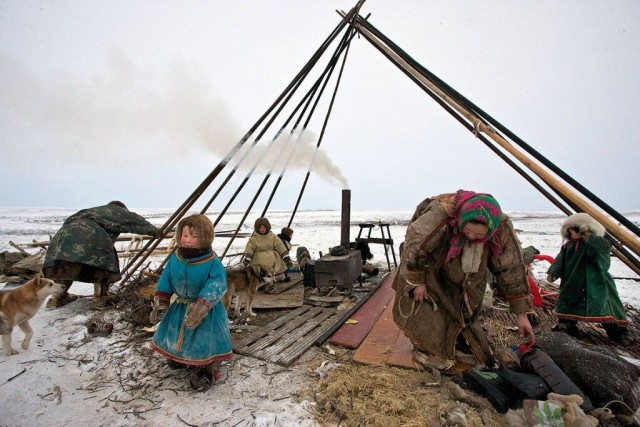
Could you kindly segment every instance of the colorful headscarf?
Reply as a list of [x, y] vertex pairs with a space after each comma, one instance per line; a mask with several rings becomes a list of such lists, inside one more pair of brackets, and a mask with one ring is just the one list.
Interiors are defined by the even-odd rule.
[[488, 227], [488, 231], [485, 238], [474, 243], [489, 244], [491, 249], [494, 262], [496, 262], [502, 251], [499, 241], [494, 238], [500, 224], [502, 216], [502, 212], [499, 204], [495, 198], [489, 194], [476, 193], [471, 191], [460, 190], [456, 193], [454, 210], [450, 213], [448, 225], [453, 229], [454, 234], [451, 240], [450, 248], [446, 260], [447, 264], [461, 254], [463, 247], [467, 243], [467, 239], [462, 231], [466, 223], [471, 220], [479, 221]]

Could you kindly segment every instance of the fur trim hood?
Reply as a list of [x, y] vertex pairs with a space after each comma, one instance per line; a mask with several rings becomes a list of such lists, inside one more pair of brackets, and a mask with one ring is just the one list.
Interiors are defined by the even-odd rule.
[[271, 229], [271, 225], [267, 218], [262, 217], [257, 219], [256, 220], [254, 224], [254, 231], [258, 234], [262, 234], [260, 233], [259, 232], [260, 226], [263, 225], [266, 227], [266, 233], [264, 234], [268, 234]]
[[588, 214], [586, 213], [577, 213], [568, 217], [563, 223], [561, 229], [561, 234], [564, 239], [570, 239], [569, 232], [569, 228], [578, 228], [581, 235], [592, 234], [603, 237], [606, 231], [605, 227]]
[[193, 215], [183, 218], [178, 224], [176, 230], [175, 239], [178, 246], [180, 246], [181, 237], [184, 226], [192, 227], [199, 237], [199, 249], [206, 249], [210, 248], [213, 242], [215, 235], [213, 224], [207, 216], [199, 214], [197, 215]]

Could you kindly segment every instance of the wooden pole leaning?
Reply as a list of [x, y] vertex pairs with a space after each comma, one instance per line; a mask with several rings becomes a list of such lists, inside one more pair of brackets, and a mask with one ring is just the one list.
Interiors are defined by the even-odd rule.
[[481, 121], [478, 117], [445, 93], [436, 85], [404, 60], [367, 29], [356, 23], [357, 30], [366, 37], [368, 41], [374, 44], [392, 58], [418, 80], [432, 91], [470, 123], [472, 123], [475, 135], [482, 133], [493, 140], [557, 192], [569, 200], [581, 211], [588, 213], [603, 225], [609, 233], [640, 257], [640, 241], [628, 231], [605, 215], [579, 196], [561, 181], [527, 155], [521, 152], [490, 126]]

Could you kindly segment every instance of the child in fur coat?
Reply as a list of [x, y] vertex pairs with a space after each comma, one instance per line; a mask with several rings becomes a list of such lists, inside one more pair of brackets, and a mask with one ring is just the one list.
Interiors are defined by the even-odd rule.
[[[176, 231], [177, 252], [172, 254], [158, 282], [150, 320], [154, 324], [160, 317], [161, 320], [151, 342], [151, 347], [167, 359], [168, 366], [175, 369], [187, 366], [200, 367], [190, 382], [193, 388], [200, 391], [205, 390], [219, 378], [221, 361], [232, 357], [232, 350], [227, 313], [221, 300], [227, 289], [227, 278], [226, 271], [220, 260], [213, 251], [211, 246], [214, 238], [213, 223], [204, 215], [194, 215], [184, 218], [179, 222]], [[176, 293], [177, 299], [170, 306], [170, 297]]]
[[243, 262], [245, 266], [256, 264], [267, 266], [273, 268], [276, 280], [280, 282], [288, 280], [285, 274], [286, 268], [291, 268], [293, 264], [289, 255], [290, 246], [286, 246], [280, 238], [271, 231], [271, 225], [267, 218], [262, 217], [257, 219], [254, 224], [254, 233], [250, 238], [245, 247]]
[[552, 282], [560, 278], [561, 280], [559, 295], [554, 313], [559, 319], [558, 330], [573, 334], [577, 334], [577, 321], [601, 323], [610, 338], [628, 346], [631, 338], [627, 329], [628, 321], [613, 279], [609, 273], [611, 244], [604, 236], [606, 228], [586, 213], [577, 213], [567, 218], [561, 228], [561, 235], [566, 241], [548, 271], [548, 281]]

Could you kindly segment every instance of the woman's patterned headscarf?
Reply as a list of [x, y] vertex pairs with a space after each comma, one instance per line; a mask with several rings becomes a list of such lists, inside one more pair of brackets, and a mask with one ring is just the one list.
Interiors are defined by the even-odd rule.
[[452, 260], [459, 256], [464, 246], [468, 242], [462, 230], [468, 221], [473, 220], [483, 223], [489, 228], [486, 237], [472, 243], [477, 243], [488, 244], [492, 251], [493, 261], [496, 262], [502, 251], [499, 241], [495, 237], [497, 230], [501, 223], [502, 216], [502, 212], [499, 204], [495, 198], [489, 194], [481, 194], [470, 191], [460, 190], [456, 193], [455, 202], [455, 206], [449, 217], [448, 225], [453, 229], [454, 234], [451, 240], [450, 248], [446, 260], [447, 265]]

